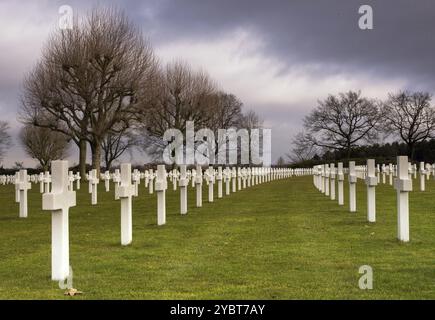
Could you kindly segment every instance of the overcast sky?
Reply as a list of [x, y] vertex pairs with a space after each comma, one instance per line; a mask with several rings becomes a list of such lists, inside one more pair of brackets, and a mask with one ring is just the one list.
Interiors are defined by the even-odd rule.
[[[68, 1], [26, 1], [0, 0], [0, 119], [10, 121], [15, 146], [7, 154], [4, 164], [9, 167], [16, 161], [24, 161], [27, 166], [35, 164], [23, 152], [16, 138], [20, 127], [16, 120], [16, 116], [23, 77], [39, 59], [41, 49], [48, 35], [57, 25], [59, 17], [58, 10], [61, 5], [70, 5], [76, 14], [83, 14], [96, 4], [114, 4], [123, 9], [143, 30], [163, 62], [181, 58], [195, 67], [206, 69], [224, 90], [236, 94], [244, 103], [244, 108], [256, 111], [265, 121], [265, 127], [272, 128], [272, 151], [274, 160], [287, 152], [290, 146], [290, 137], [300, 129], [303, 116], [316, 106], [318, 100], [345, 90], [360, 90], [368, 97], [385, 98], [388, 93], [402, 89], [434, 91], [435, 77], [435, 0], [393, 0], [371, 1], [336, 0], [298, 1], [216, 0]], [[373, 7], [374, 30], [362, 30], [358, 28], [359, 8], [364, 3]], [[73, 147], [71, 160], [77, 162]]]

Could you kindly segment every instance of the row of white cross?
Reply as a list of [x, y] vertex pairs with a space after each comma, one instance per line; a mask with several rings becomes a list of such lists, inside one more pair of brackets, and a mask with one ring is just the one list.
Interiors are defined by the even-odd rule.
[[[344, 173], [348, 173], [349, 191], [349, 208], [350, 212], [356, 212], [356, 184], [358, 178], [364, 179], [367, 187], [367, 220], [370, 222], [376, 222], [376, 195], [375, 188], [381, 181], [386, 184], [386, 175], [388, 175], [390, 185], [393, 185], [393, 176], [394, 178], [394, 187], [397, 192], [397, 237], [400, 241], [409, 242], [409, 194], [412, 190], [412, 176], [417, 179], [417, 170], [416, 165], [411, 165], [408, 160], [408, 156], [399, 156], [397, 159], [397, 165], [382, 165], [381, 171], [379, 165], [375, 166], [375, 160], [368, 158], [366, 166], [356, 166], [354, 161], [350, 161], [348, 170], [343, 168], [343, 163], [338, 163], [337, 169], [334, 164], [326, 164], [313, 167], [313, 180], [315, 187], [327, 196], [332, 200], [336, 199], [335, 191], [336, 179], [338, 186], [338, 205], [344, 205], [344, 195], [343, 191]], [[430, 178], [431, 173], [435, 178], [435, 165], [426, 165], [422, 162], [420, 165], [420, 190], [425, 192], [425, 181]]]
[[[138, 189], [141, 179], [145, 179], [145, 185], [149, 187], [149, 193], [157, 192], [157, 222], [159, 226], [166, 224], [166, 201], [165, 196], [168, 177], [173, 184], [174, 191], [179, 185], [180, 191], [180, 213], [183, 215], [187, 213], [187, 188], [190, 181], [196, 189], [196, 207], [202, 207], [202, 186], [204, 179], [208, 186], [208, 202], [214, 202], [214, 185], [216, 180], [218, 185], [218, 198], [223, 198], [223, 183], [225, 183], [225, 194], [228, 195], [232, 192], [273, 180], [286, 178], [295, 175], [301, 175], [312, 174], [312, 169], [262, 168], [216, 168], [210, 167], [203, 173], [202, 166], [197, 166], [196, 169], [187, 170], [186, 166], [180, 166], [179, 171], [175, 169], [167, 173], [164, 165], [159, 165], [156, 171], [150, 170], [142, 173], [135, 169], [132, 174], [131, 164], [123, 164], [114, 173], [106, 172], [97, 177], [97, 170], [92, 170], [85, 176], [89, 183], [89, 190], [91, 194], [92, 204], [97, 204], [97, 186], [99, 182], [99, 178], [104, 179], [106, 192], [110, 190], [110, 180], [114, 181], [115, 191], [115, 199], [120, 199], [121, 205], [121, 245], [129, 245], [132, 241], [133, 234], [132, 225], [132, 196], [138, 196]], [[77, 183], [75, 188], [80, 189], [80, 175], [68, 171], [68, 161], [53, 161], [51, 167], [51, 174], [47, 172], [40, 175], [27, 176], [27, 170], [20, 170], [10, 181], [16, 185], [16, 200], [20, 202], [20, 217], [27, 218], [27, 192], [31, 187], [30, 181], [41, 183], [42, 201], [42, 209], [52, 211], [52, 280], [65, 280], [69, 274], [69, 208], [76, 205], [76, 195], [73, 189], [74, 181]]]

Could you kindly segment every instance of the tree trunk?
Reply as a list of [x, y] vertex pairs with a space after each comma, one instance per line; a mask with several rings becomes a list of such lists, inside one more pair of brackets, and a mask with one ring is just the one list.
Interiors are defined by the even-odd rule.
[[86, 163], [87, 149], [87, 145], [86, 140], [82, 139], [79, 142], [79, 167], [80, 175], [81, 177], [85, 177], [86, 173]]
[[103, 153], [104, 151], [105, 168], [106, 171], [110, 171], [111, 164], [112, 160], [110, 159], [109, 152], [108, 150], [104, 150]]
[[48, 163], [42, 160], [39, 160], [41, 167], [43, 171], [44, 172], [49, 171], [50, 168], [49, 167]]
[[412, 143], [408, 143], [408, 157], [409, 157], [411, 162], [414, 161], [414, 144]]
[[97, 170], [97, 175], [99, 178], [100, 173], [101, 159], [101, 144], [99, 140], [97, 139], [96, 139], [91, 143], [92, 157], [92, 168]]
[[106, 163], [106, 170], [109, 171], [110, 171], [111, 167], [112, 160], [108, 160], [107, 158]]
[[348, 163], [350, 161], [351, 153], [351, 147], [349, 143], [347, 146], [347, 159]]

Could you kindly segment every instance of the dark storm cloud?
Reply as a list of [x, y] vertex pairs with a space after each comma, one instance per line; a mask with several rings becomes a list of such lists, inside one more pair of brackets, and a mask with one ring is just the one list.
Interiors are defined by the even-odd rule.
[[[263, 45], [256, 49], [255, 55], [274, 60], [279, 68], [277, 76], [289, 74], [293, 68], [307, 67], [302, 69], [321, 80], [338, 74], [350, 79], [354, 77], [362, 80], [353, 82], [358, 86], [377, 86], [398, 79], [405, 79], [404, 83], [410, 89], [421, 89], [433, 91], [435, 83], [435, 0], [384, 0], [380, 1], [330, 0], [271, 1], [245, 0], [202, 0], [90, 1], [80, 0], [24, 1], [2, 0], [0, 4], [0, 112], [13, 124], [15, 134], [19, 126], [14, 119], [19, 103], [21, 82], [24, 75], [38, 59], [41, 47], [51, 28], [57, 22], [59, 6], [65, 4], [72, 6], [76, 13], [82, 14], [96, 5], [105, 6], [111, 4], [123, 9], [140, 27], [156, 48], [163, 47], [175, 42], [195, 43], [199, 42], [212, 44], [223, 39], [236, 30], [249, 31], [249, 39], [258, 38]], [[301, 100], [268, 103], [251, 99], [248, 108], [254, 109], [270, 124], [281, 128], [279, 140], [295, 130], [303, 115], [313, 107], [318, 98], [307, 85], [302, 93], [306, 96]], [[374, 29], [366, 31], [358, 29], [358, 8], [364, 4], [372, 5], [374, 12]], [[325, 89], [332, 92], [337, 86], [328, 82]], [[228, 89], [238, 95], [238, 91], [244, 84], [240, 82], [240, 86]], [[248, 52], [242, 52], [240, 56], [250, 56]], [[288, 132], [286, 126], [292, 128]]]
[[[169, 41], [182, 38], [191, 39], [207, 39], [218, 38], [224, 34], [239, 27], [250, 29], [266, 42], [263, 54], [276, 57], [289, 68], [298, 63], [307, 64], [321, 64], [326, 72], [331, 70], [356, 72], [360, 71], [373, 72], [385, 77], [411, 76], [423, 86], [427, 82], [433, 84], [435, 76], [435, 61], [433, 57], [435, 52], [435, 2], [430, 0], [408, 1], [387, 0], [377, 1], [332, 0], [326, 1], [280, 1], [183, 0], [179, 1], [163, 1], [156, 12], [156, 20], [165, 22], [160, 24], [155, 41]], [[358, 28], [358, 8], [364, 4], [372, 5], [374, 13], [374, 29], [363, 31]]]

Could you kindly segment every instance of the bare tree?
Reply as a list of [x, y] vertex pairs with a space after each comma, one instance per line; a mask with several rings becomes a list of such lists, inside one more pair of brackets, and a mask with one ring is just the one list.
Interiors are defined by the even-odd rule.
[[208, 120], [208, 127], [215, 131], [218, 129], [225, 129], [233, 127], [238, 127], [243, 119], [242, 108], [243, 104], [240, 99], [233, 94], [226, 93], [222, 91], [219, 91], [211, 97], [210, 110], [211, 114]]
[[408, 148], [408, 155], [412, 160], [414, 157], [414, 151], [416, 144], [429, 138], [434, 134], [435, 128], [435, 110], [431, 105], [431, 95], [426, 92], [409, 92], [403, 91], [396, 94], [390, 94], [388, 99], [383, 106], [384, 121], [383, 123], [385, 132], [399, 137], [405, 142]]
[[[139, 106], [140, 95], [158, 66], [150, 44], [145, 41], [140, 31], [128, 19], [123, 12], [115, 9], [106, 9], [96, 8], [77, 23], [72, 30], [57, 30], [46, 44], [42, 60], [27, 78], [24, 86], [23, 105], [19, 116], [23, 122], [50, 128], [68, 135], [80, 148], [80, 162], [81, 172], [85, 167], [85, 160], [86, 140], [90, 144], [92, 152], [92, 165], [99, 171], [100, 167], [102, 142], [106, 135], [116, 127], [118, 131], [129, 127], [134, 119], [135, 112]], [[39, 121], [41, 112], [50, 114], [57, 121], [48, 123]]]
[[162, 138], [166, 130], [171, 129], [177, 129], [183, 132], [186, 130], [186, 125], [187, 121], [194, 121], [195, 128], [206, 127], [213, 115], [211, 108], [213, 101], [213, 96], [216, 92], [216, 87], [214, 83], [206, 73], [202, 71], [195, 71], [187, 64], [181, 61], [177, 61], [167, 65], [165, 70], [162, 70], [154, 79], [155, 85], [149, 89], [151, 93], [143, 95], [147, 101], [141, 105], [145, 107], [141, 114], [142, 130], [144, 137], [144, 141], [142, 145], [148, 153], [155, 158], [159, 158], [162, 154], [162, 149], [168, 144]]
[[306, 161], [312, 159], [317, 153], [319, 148], [309, 139], [307, 139], [307, 134], [304, 132], [299, 132], [293, 137], [291, 142], [292, 146], [290, 153], [287, 154], [287, 158], [293, 163], [297, 163]]
[[227, 137], [219, 135], [219, 129], [228, 129], [232, 128], [237, 129], [240, 125], [243, 118], [242, 108], [244, 104], [235, 95], [220, 91], [214, 95], [210, 107], [211, 117], [209, 118], [207, 126], [214, 132], [216, 150], [215, 148], [215, 159], [219, 159], [219, 157], [223, 156], [228, 159], [229, 154], [228, 153], [229, 150], [227, 142]]
[[[238, 127], [242, 129], [246, 129], [248, 131], [250, 138], [250, 147], [251, 155], [250, 162], [252, 165], [252, 152], [253, 148], [257, 148], [260, 154], [262, 154], [264, 149], [264, 145], [260, 142], [263, 141], [263, 133], [261, 130], [259, 131], [258, 140], [253, 140], [252, 129], [259, 129], [263, 128], [263, 120], [256, 112], [252, 110], [248, 110], [247, 112], [243, 113], [241, 117], [239, 122]], [[241, 162], [241, 145], [238, 146], [239, 150], [238, 151], [240, 160]]]
[[57, 131], [54, 131], [48, 128], [32, 126], [33, 125], [27, 125], [21, 129], [19, 137], [26, 153], [31, 157], [37, 160], [44, 171], [48, 171], [52, 161], [64, 158], [67, 156], [67, 150], [69, 146], [69, 137]]
[[6, 149], [10, 147], [11, 145], [11, 138], [8, 132], [10, 128], [8, 123], [4, 121], [0, 121], [0, 161], [2, 161], [4, 156], [6, 152]]
[[117, 131], [108, 133], [105, 137], [102, 142], [102, 147], [105, 166], [106, 170], [110, 170], [111, 167], [114, 161], [118, 159], [127, 151], [131, 151], [131, 149], [137, 145], [138, 137], [134, 134], [133, 130], [125, 129], [118, 132]]
[[263, 126], [263, 121], [260, 117], [256, 112], [252, 110], [248, 110], [247, 112], [243, 114], [240, 120], [239, 126], [240, 128], [244, 128], [250, 130], [257, 128], [262, 128]]
[[285, 166], [286, 164], [286, 163], [285, 159], [281, 156], [277, 159], [276, 165], [279, 167]]
[[330, 95], [323, 101], [318, 101], [319, 105], [304, 119], [304, 127], [307, 133], [305, 139], [309, 140], [316, 146], [329, 149], [344, 150], [347, 152], [347, 157], [350, 158], [351, 149], [364, 141], [368, 142], [376, 138], [378, 133], [376, 127], [381, 119], [380, 109], [376, 101], [362, 97], [360, 92], [350, 91], [346, 93], [341, 93], [337, 96]]
[[21, 161], [16, 161], [15, 163], [14, 161], [14, 165], [13, 169], [16, 171], [19, 170], [24, 169], [24, 163]]

